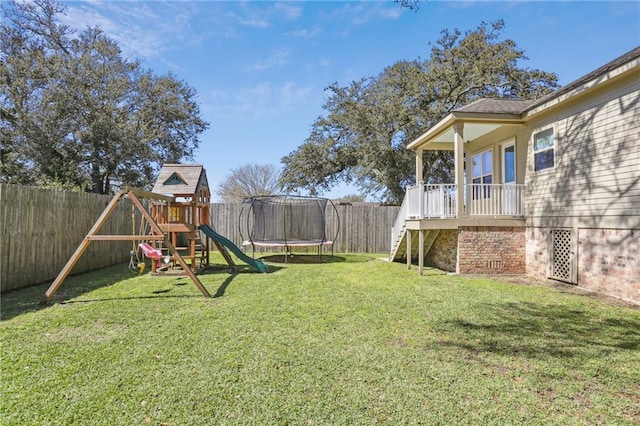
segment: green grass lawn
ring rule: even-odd
[[[372,255],[339,255],[330,262],[278,264],[271,274],[253,273],[247,269],[232,275],[220,269],[199,276],[213,297],[206,300],[187,278],[155,278],[130,273],[126,264],[68,278],[48,306],[39,305],[48,284],[2,295],[0,423],[4,425],[83,424],[125,425],[300,424],[640,424],[640,310],[544,286],[517,285],[485,279],[451,276],[429,269],[423,278],[403,265],[383,262]]]

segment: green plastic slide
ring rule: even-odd
[[[248,256],[232,242],[223,236],[214,231],[209,225],[201,225],[200,228],[205,235],[214,241],[219,243],[231,251],[234,255],[247,264],[258,271],[264,273],[268,273],[268,267],[260,261],[252,258]]]

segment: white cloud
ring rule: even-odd
[[[290,81],[279,85],[275,85],[269,82],[258,83],[251,87],[238,88],[233,90],[225,89],[218,89],[209,93],[208,99],[204,100],[208,110],[214,112],[215,120],[234,119],[239,120],[256,118],[281,114],[296,109],[302,104],[308,101],[313,92],[312,86],[300,86]]]
[[[270,26],[270,24],[268,20],[263,18],[255,17],[238,17],[238,21],[240,24],[256,28],[266,28]]]
[[[314,26],[313,28],[309,29],[301,29],[290,32],[289,35],[290,35],[297,38],[312,38],[316,36],[322,32],[322,29],[318,26]]]
[[[282,2],[280,3],[276,3],[274,7],[276,12],[279,16],[282,16],[286,19],[291,20],[295,20],[301,17],[303,10],[303,8],[297,4],[294,4],[286,2]]]
[[[276,67],[282,67],[288,64],[290,55],[291,52],[287,49],[277,49],[273,50],[269,56],[261,61],[250,66],[250,69],[260,71]]]
[[[295,21],[302,16],[303,8],[300,4],[287,2],[230,2],[144,1],[102,1],[98,0],[80,1],[68,0],[66,16],[61,16],[61,22],[79,31],[96,26],[103,30],[108,37],[116,41],[125,56],[130,58],[151,59],[162,59],[169,51],[179,49],[183,46],[200,46],[209,42],[218,43],[226,39],[238,39],[243,37],[242,27],[261,29],[274,27],[273,21]],[[265,69],[285,65],[288,61],[288,51],[276,51],[256,65],[254,69]],[[318,33],[319,27],[295,33],[296,37],[312,37]]]
[[[359,25],[364,24],[376,19],[398,19],[401,15],[403,11],[401,7],[396,2],[379,2],[364,1],[360,2],[349,2],[345,3],[339,8],[333,10],[332,14],[334,18],[348,20],[353,24]]]
[[[304,67],[306,71],[311,72],[313,72],[321,68],[329,68],[332,64],[332,62],[330,58],[326,57],[320,57],[316,58],[313,58],[313,60],[306,63]]]
[[[244,2],[238,10],[228,13],[228,17],[236,23],[254,28],[263,29],[271,27],[273,22],[279,20],[283,20],[291,21],[299,19],[302,15],[303,9],[299,4],[290,2],[279,2],[275,3],[269,2]]]
[[[311,87],[299,87],[293,82],[286,82],[284,85],[278,88],[277,93],[279,100],[280,105],[289,108],[297,104],[302,101],[308,96],[311,91]]]
[[[401,16],[402,12],[401,8],[399,7],[384,7],[386,8],[381,8],[379,11],[379,16],[384,18],[391,19],[397,19]]]
[[[99,27],[109,37],[117,42],[126,57],[154,57],[163,49],[163,38],[159,31],[151,31],[141,26],[142,21],[150,23],[157,20],[153,12],[146,7],[136,7],[133,3],[130,8],[124,7],[118,2],[113,3],[109,2],[102,3],[94,2],[87,4],[70,3],[66,15],[61,17],[61,22],[81,31],[89,27]],[[150,27],[154,27],[153,23]]]
[[[242,25],[261,29],[270,27],[269,15],[268,10],[262,7],[257,7],[252,3],[243,2],[239,10],[227,12],[227,17],[231,20]],[[261,6],[258,2],[257,4]]]
[[[152,58],[160,56],[170,48],[177,41],[183,44],[199,45],[207,35],[207,32],[197,30],[192,27],[193,18],[197,12],[197,5],[186,2],[156,2],[152,3],[132,1],[123,2],[101,1],[90,1],[86,2],[68,2],[66,15],[60,17],[61,22],[77,30],[81,31],[89,27],[99,27],[110,38],[117,42],[124,55],[133,58]]]

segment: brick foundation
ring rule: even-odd
[[[548,245],[549,237],[549,228],[529,227],[526,230],[526,274],[539,279],[547,279],[549,274],[548,272],[550,257]]]
[[[590,290],[633,301],[640,302],[640,230],[594,229],[578,229],[578,286]]]
[[[454,229],[453,230],[447,229],[440,231],[430,250],[425,257],[425,265],[432,266],[447,271],[452,272],[456,272],[456,262],[458,239],[458,231]]]
[[[578,228],[577,233],[577,257],[576,261],[577,275],[577,286],[589,290],[635,302],[640,302],[640,230],[598,229],[590,229]],[[551,259],[549,241],[550,228],[529,227],[526,231],[526,274],[536,278],[543,279],[548,279]]]
[[[458,251],[459,273],[466,274],[526,274],[525,227],[460,227],[458,231]]]
[[[463,274],[526,274],[538,279],[548,279],[550,263],[549,240],[550,228],[532,227],[523,228],[519,227],[461,227],[457,230],[441,230],[433,245],[425,258],[425,264],[449,271],[457,270]],[[640,302],[640,230],[594,229],[581,229],[577,229],[577,283],[579,287],[635,302]]]

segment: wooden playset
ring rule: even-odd
[[[210,190],[204,168],[200,165],[167,164],[162,167],[160,171],[152,192],[172,197],[173,201],[168,203],[161,200],[153,200],[150,207],[151,215],[174,247],[178,250],[194,272],[209,265],[209,239],[201,239],[199,230],[201,225],[209,225]],[[236,266],[225,248],[216,241],[214,243],[232,269]],[[165,256],[169,255],[167,248],[160,243],[153,247],[162,251]],[[152,273],[157,272],[152,261]],[[175,263],[176,259],[171,257],[171,261]]]
[[[131,241],[135,251],[139,246],[144,255],[151,259],[151,274],[156,275],[184,275],[189,277],[205,297],[211,296],[196,275],[209,265],[209,238],[213,242],[231,268],[235,270],[236,266],[226,247],[231,249],[236,255],[260,272],[267,272],[266,266],[260,262],[246,257],[233,243],[215,232],[209,223],[209,214],[210,192],[204,168],[200,165],[167,164],[162,167],[152,192],[132,188],[119,191],[110,202],[46,292],[44,302],[49,301],[66,278],[92,241]],[[114,211],[121,200],[126,197],[132,201],[132,221],[135,225],[135,211],[140,213],[144,225],[140,226],[141,232],[124,235],[106,235],[98,234],[101,228]],[[149,200],[146,208],[141,198]],[[203,240],[200,231],[206,236]]]

